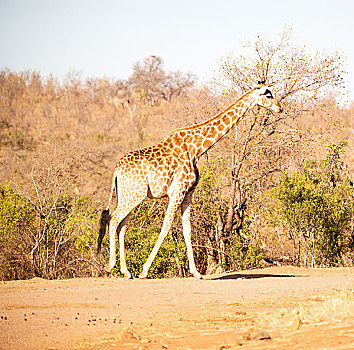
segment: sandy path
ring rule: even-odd
[[[247,332],[260,325],[256,315],[264,315],[281,306],[291,305],[316,295],[326,295],[334,290],[346,290],[354,287],[354,269],[335,269],[309,270],[287,267],[289,268],[271,268],[221,276],[213,276],[205,280],[181,279],[159,280],[131,280],[100,278],[54,281],[40,280],[1,282],[0,287],[0,349],[33,349],[104,348],[135,349],[192,348],[227,349],[242,345],[240,340],[242,335],[249,346],[264,348],[282,344],[284,336],[275,325],[270,340],[256,340],[262,336],[252,335],[247,338]],[[340,322],[341,329],[334,329],[334,324],[324,323],[322,329],[326,335],[329,327],[339,334],[344,342],[342,348],[349,348],[351,341],[354,349],[354,326],[351,333],[348,317]],[[316,325],[300,326],[305,340],[312,337],[310,328]],[[291,335],[300,328],[290,325],[285,332]],[[321,329],[317,328],[312,331],[321,335]],[[323,334],[318,340],[325,339]]]

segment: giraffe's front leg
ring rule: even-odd
[[[197,279],[201,279],[202,278],[201,274],[197,271],[195,264],[192,246],[191,241],[191,232],[190,213],[190,209],[192,197],[194,191],[193,191],[189,193],[188,193],[184,199],[181,206],[182,216],[182,221],[183,233],[186,245],[190,271],[193,276]]]
[[[165,216],[162,228],[154,247],[147,260],[143,267],[143,269],[138,278],[146,278],[150,267],[163,241],[167,235],[172,225],[175,215],[183,197],[179,193],[173,196],[170,200]]]

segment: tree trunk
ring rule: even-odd
[[[233,170],[232,172],[232,181],[230,191],[230,199],[228,207],[226,222],[224,232],[226,236],[230,235],[231,231],[241,227],[243,220],[243,216],[240,211],[242,206],[242,198],[239,181]]]

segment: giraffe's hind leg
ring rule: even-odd
[[[120,237],[123,230],[123,235],[124,235],[128,214],[123,217],[119,215],[119,208],[118,208],[112,213],[109,227],[110,249],[110,257],[108,271],[110,273],[116,264],[116,234],[118,230],[119,235]],[[128,278],[130,278],[130,276],[126,275],[124,275]],[[125,263],[125,259],[124,257],[124,261]]]
[[[108,271],[110,273],[116,264],[116,232],[119,236],[120,268],[122,273],[127,279],[131,278],[131,275],[127,268],[126,264],[124,244],[124,238],[127,226],[128,218],[131,211],[141,203],[146,196],[147,192],[147,188],[146,191],[142,191],[135,196],[134,200],[129,202],[129,205],[127,205],[127,201],[124,197],[120,196],[118,205],[115,211],[112,213],[109,227],[110,245],[110,259]],[[125,206],[121,205],[124,201]]]
[[[124,238],[127,226],[127,225],[129,214],[123,220],[119,226],[118,231],[119,239],[120,259],[120,266],[121,272],[125,277],[126,279],[130,279],[131,275],[127,268],[126,263],[125,255]]]

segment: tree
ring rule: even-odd
[[[168,72],[164,71],[162,58],[155,56],[150,56],[144,59],[143,63],[138,62],[134,65],[132,74],[129,79],[135,90],[140,90],[141,96],[154,105],[163,100],[170,102],[177,97],[185,94],[194,84],[194,77],[191,73],[184,74],[178,71],[176,72]]]

